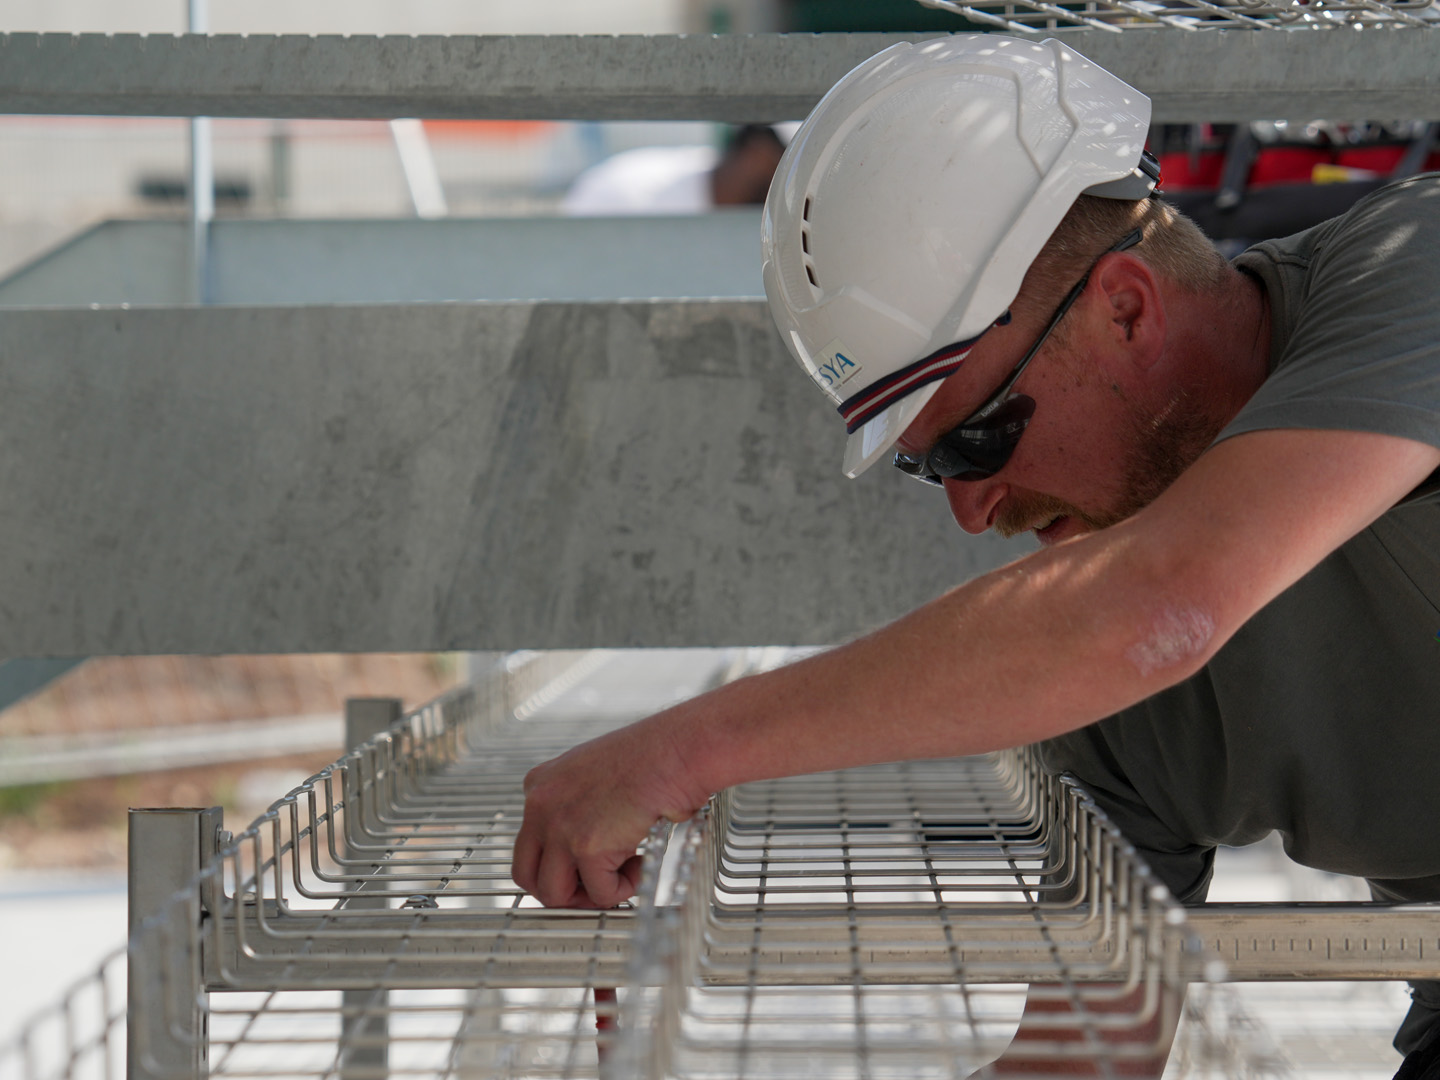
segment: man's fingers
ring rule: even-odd
[[[574,860],[564,848],[553,844],[546,846],[541,856],[535,888],[530,891],[547,907],[591,907]]]
[[[626,898],[634,896],[638,891],[643,869],[643,858],[639,855],[634,855],[628,859],[619,867],[617,874],[626,891]]]
[[[633,896],[638,889],[642,870],[642,859],[638,854],[623,858],[617,868],[614,856],[575,857],[561,844],[543,844],[526,823],[519,829],[512,857],[511,875],[517,885],[550,907],[610,908]]]
[[[676,791],[669,777],[678,770],[671,739],[655,737],[643,723],[601,736],[529,771],[524,779],[525,808],[512,857],[512,874],[517,884],[548,906],[609,908],[636,894],[640,877],[640,860],[635,857],[636,846],[657,818],[679,820],[693,812],[692,798]]]
[[[536,886],[542,849],[531,820],[528,816],[523,821],[517,834],[512,854],[512,878],[517,885],[526,892],[534,893]]]
[[[538,899],[547,906],[558,907],[586,906],[577,902],[576,893],[584,894],[579,887],[578,878],[563,848],[545,845],[538,835],[539,829],[532,826],[528,817],[517,834],[512,857],[511,877],[518,886]]]
[[[614,907],[634,895],[638,887],[641,859],[636,855],[625,860],[618,869],[614,866],[612,857],[601,857],[579,860],[578,871],[586,896],[595,907],[603,909]]]

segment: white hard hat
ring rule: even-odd
[[[763,279],[770,306],[787,345],[810,376],[840,408],[849,432],[843,470],[853,478],[884,455],[977,340],[1009,307],[1029,266],[1073,202],[1083,192],[1133,200],[1150,194],[1155,177],[1139,169],[1150,116],[1149,99],[1057,40],[1035,42],[994,34],[971,34],[893,46],[860,64],[829,91],[793,137],[771,184],[762,224]]]

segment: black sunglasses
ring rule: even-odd
[[[940,486],[945,478],[969,481],[988,478],[1000,470],[1010,458],[1035,410],[1035,401],[1026,395],[1010,393],[1012,387],[1067,312],[1083,292],[1096,265],[1106,255],[1126,250],[1140,242],[1143,232],[1137,228],[1098,256],[1080,280],[1064,297],[1037,340],[1025,353],[996,391],[978,408],[957,426],[939,437],[929,451],[921,458],[897,451],[892,463],[904,473],[928,484]]]

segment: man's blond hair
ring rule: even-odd
[[[1141,242],[1130,250],[1154,270],[1188,293],[1203,293],[1221,284],[1229,264],[1196,225],[1161,199],[1119,200],[1081,195],[1066,214],[1027,273],[1021,295],[1047,313],[1079,279],[1100,254],[1137,227],[1144,233]]]

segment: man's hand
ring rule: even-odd
[[[515,843],[512,872],[515,882],[550,907],[610,908],[633,895],[639,883],[640,859],[635,850],[657,820],[684,821],[704,805],[710,792],[691,792],[684,754],[678,743],[685,726],[671,711],[597,738],[531,770],[525,778],[526,803],[523,822]]]

